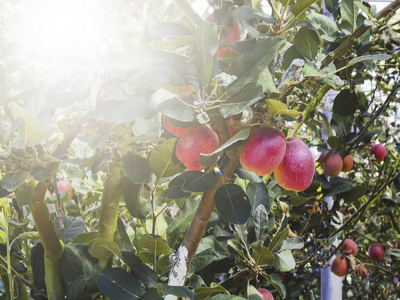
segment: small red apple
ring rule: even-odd
[[[168,116],[164,115],[163,116],[163,122],[166,129],[173,134],[178,137],[180,137],[187,128],[177,127],[173,126],[170,122],[170,118]]]
[[[346,254],[355,254],[357,251],[357,245],[354,241],[350,239],[346,239],[343,243],[342,245],[343,249],[343,252]]]
[[[343,166],[341,171],[344,172],[348,172],[352,169],[353,165],[353,159],[351,155],[350,154],[348,155],[347,156],[343,158]]]
[[[331,272],[340,277],[341,277],[345,276],[348,272],[348,266],[347,261],[345,257],[336,257],[333,261],[331,267]]]
[[[282,132],[276,129],[268,127],[260,127],[254,130],[244,144],[240,156],[240,161],[243,167],[244,167],[249,171],[255,172],[259,176],[266,175],[272,173],[281,162],[285,154],[286,146],[285,137]]]
[[[57,182],[57,188],[59,192],[60,193],[64,191],[67,191],[67,195],[66,198],[63,199],[63,202],[66,202],[72,199],[73,194],[73,190],[71,182],[70,182],[66,180],[61,180]]]
[[[196,170],[201,171],[207,167],[199,165],[199,154],[209,154],[213,152],[218,148],[219,144],[219,139],[217,133],[206,125],[202,125],[194,128],[189,128],[185,130],[179,139],[177,144],[176,151],[177,158],[190,170]]]
[[[324,160],[323,164],[322,164],[324,172],[327,176],[331,176],[333,177],[338,176],[341,171],[343,166],[343,162],[339,154],[328,154],[326,158]]]
[[[265,289],[261,288],[259,288],[258,291],[262,296],[263,298],[263,300],[274,300],[274,298],[271,292]]]
[[[384,146],[383,145],[379,143],[380,144],[376,144],[371,147],[369,153],[370,151],[370,155],[373,156],[378,163],[382,162],[385,158],[386,154],[386,150]]]
[[[298,192],[303,191],[309,187],[313,180],[315,169],[315,162],[311,151],[301,139],[294,137],[292,137],[287,140],[285,154],[281,162],[274,172],[277,184],[286,189],[287,190],[293,190]]]
[[[375,262],[378,262],[383,259],[385,252],[383,246],[379,244],[377,244],[370,246],[368,249],[368,254],[371,260]]]

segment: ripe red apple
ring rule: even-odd
[[[328,154],[324,161],[322,165],[324,172],[327,176],[331,176],[333,177],[338,176],[341,171],[343,166],[343,162],[339,154]]]
[[[57,182],[57,188],[60,194],[61,193],[64,191],[67,191],[67,195],[66,198],[63,199],[63,202],[66,202],[72,199],[73,194],[73,190],[71,182],[70,182],[66,180],[61,180]]]
[[[383,246],[379,244],[377,244],[370,246],[368,249],[368,254],[371,260],[375,262],[377,262],[383,259],[385,252]]]
[[[259,287],[258,292],[262,294],[263,300],[274,300],[274,298],[271,292],[265,289],[261,288],[260,289]]]
[[[218,148],[219,144],[219,139],[217,134],[212,129],[205,125],[202,125],[194,128],[189,128],[185,130],[179,139],[177,144],[176,151],[177,158],[190,170],[195,170],[202,171],[206,167],[199,164],[199,154],[209,154],[213,152]]]
[[[333,261],[331,267],[331,272],[340,277],[341,277],[345,276],[348,272],[348,266],[347,261],[345,257],[336,257]]]
[[[385,147],[382,144],[378,143],[380,144],[376,144],[371,147],[369,153],[370,151],[370,155],[374,157],[377,162],[379,163],[383,161],[386,155],[386,151]]]
[[[357,245],[354,241],[350,239],[346,239],[343,243],[342,245],[343,249],[343,252],[346,254],[355,254],[357,251]]]
[[[299,192],[307,189],[310,185],[313,179],[315,168],[315,162],[311,151],[301,139],[294,137],[292,137],[287,140],[285,154],[281,162],[274,172],[276,181],[279,185],[287,190],[293,190]]]
[[[276,129],[268,127],[260,127],[254,130],[244,144],[240,156],[240,161],[243,167],[250,171],[254,172],[259,176],[266,175],[272,173],[281,162],[285,154],[286,146],[285,137],[282,132]]]
[[[166,129],[173,134],[178,137],[180,137],[187,128],[177,127],[173,126],[170,122],[170,118],[168,116],[164,115],[163,116],[163,122]]]
[[[343,166],[341,171],[344,172],[348,172],[352,169],[353,165],[353,159],[351,155],[350,154],[348,155],[347,156],[343,158]]]

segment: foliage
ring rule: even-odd
[[[278,299],[311,299],[320,297],[320,270],[328,265],[329,258],[340,253],[340,241],[353,238],[359,249],[344,280],[344,298],[397,298],[400,294],[400,287],[397,279],[400,266],[400,166],[400,129],[398,120],[399,54],[398,48],[399,28],[395,11],[400,5],[398,0],[390,4],[391,9],[375,15],[368,3],[356,0],[330,0],[324,2],[334,19],[324,16],[321,1],[269,0],[272,16],[265,12],[266,1],[223,0],[213,6],[213,20],[200,17],[190,6],[190,1],[120,1],[116,7],[99,0],[99,23],[107,25],[102,37],[108,41],[107,47],[88,52],[41,53],[22,48],[17,23],[27,4],[0,0],[0,61],[1,225],[0,236],[1,292],[9,299],[54,299],[66,295],[67,299],[159,299],[168,295],[193,299],[234,299],[241,295],[252,299],[260,296],[255,288],[267,288]],[[311,186],[303,192],[287,191],[278,186],[273,175],[260,177],[238,165],[240,149],[252,129],[262,124],[280,129],[287,137],[298,136],[312,149],[316,160],[316,172]],[[163,115],[171,117],[171,125],[188,128],[207,123],[220,137],[220,147],[212,153],[199,156],[200,164],[208,167],[203,171],[187,171],[176,155],[176,137],[166,130],[161,121]],[[317,160],[328,149],[344,158],[348,153],[354,157],[354,169],[333,179],[324,175]],[[371,263],[367,253],[368,246],[381,243],[386,251],[383,262]],[[368,155],[370,146],[379,141],[385,145],[388,154],[381,164]],[[66,193],[58,191],[56,182],[62,179],[72,182],[74,198],[65,203]],[[168,283],[176,270],[187,275],[185,285],[177,286]],[[189,266],[179,265],[177,258],[182,245],[187,247]],[[228,119],[238,120],[236,136],[229,136]],[[370,273],[362,279],[355,270],[361,262]],[[240,27],[240,38],[231,40],[230,33]],[[372,82],[372,90],[364,89]]]

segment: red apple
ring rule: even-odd
[[[345,257],[336,257],[333,261],[331,267],[331,272],[340,277],[341,277],[345,276],[348,272],[348,266],[347,261]]]
[[[350,239],[346,239],[343,243],[342,245],[343,249],[343,252],[346,254],[355,254],[357,251],[357,245],[354,241]]]
[[[313,179],[315,168],[315,162],[311,151],[301,139],[294,137],[292,137],[287,140],[285,154],[281,162],[274,172],[276,181],[279,185],[287,190],[293,190],[299,192],[307,189],[310,185]]]
[[[179,139],[177,144],[176,151],[177,158],[190,170],[196,170],[201,171],[207,167],[199,165],[199,154],[209,154],[213,152],[218,148],[219,144],[219,139],[217,134],[212,129],[205,125],[203,125],[193,128],[189,128],[185,130]]]
[[[328,155],[324,160],[323,164],[322,164],[324,172],[327,176],[331,176],[333,177],[338,176],[341,171],[343,166],[343,162],[339,154],[328,154]]]
[[[343,166],[341,171],[344,172],[348,172],[352,169],[353,165],[353,159],[351,155],[350,154],[348,155],[347,156],[343,158]]]
[[[172,126],[170,122],[170,118],[168,116],[164,115],[163,116],[163,122],[166,129],[173,134],[178,137],[180,137],[187,128],[178,127]]]
[[[255,172],[259,176],[266,175],[272,173],[281,162],[285,154],[286,146],[285,137],[282,132],[276,129],[268,127],[259,127],[253,131],[244,144],[240,156],[240,161],[243,167],[244,167],[249,171]]]
[[[379,244],[377,244],[370,246],[368,249],[368,254],[371,260],[375,262],[377,262],[383,259],[385,252],[383,246]]]
[[[378,143],[380,144],[376,144],[371,147],[369,153],[370,151],[370,155],[374,157],[377,162],[379,163],[383,161],[386,155],[386,151],[385,147],[382,144]]]
[[[60,194],[64,191],[68,191],[67,192],[66,198],[63,199],[63,202],[66,202],[72,199],[73,194],[73,190],[71,182],[70,182],[66,180],[61,180],[57,182],[57,188]]]
[[[262,296],[263,298],[263,300],[274,300],[274,298],[271,292],[265,289],[261,288],[259,288],[258,291]]]
[[[366,268],[364,264],[361,263],[358,267],[358,273],[359,277],[363,278],[368,276],[368,272],[369,273],[367,268]]]

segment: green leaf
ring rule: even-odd
[[[143,118],[137,118],[133,124],[132,123],[131,129],[134,136],[139,137],[157,138],[161,129],[161,124],[160,119],[158,115],[156,115],[152,118],[147,119]]]
[[[304,246],[304,242],[302,238],[301,237],[297,237],[295,238],[290,238],[286,240],[283,241],[281,245],[281,249],[293,250],[296,249],[302,249]]]
[[[251,246],[253,250],[252,256],[255,261],[257,265],[272,265],[274,262],[274,255],[267,247],[263,246],[263,241],[258,241],[254,243]]]
[[[132,217],[140,219],[145,219],[151,211],[151,205],[147,202],[145,198],[141,197],[142,192],[143,188],[143,183],[139,184],[136,184],[129,180],[124,184],[123,190],[123,194],[127,209]]]
[[[351,181],[347,179],[339,177],[335,177],[330,179],[330,186],[327,190],[323,188],[322,193],[323,191],[324,196],[328,196],[337,194],[351,191],[353,189],[353,185]]]
[[[211,300],[243,300],[243,297],[234,295],[220,294],[218,294],[213,296],[212,297],[208,299]]]
[[[141,284],[137,279],[121,268],[104,269],[100,274],[97,279],[97,284],[101,292],[105,295],[109,297],[114,300],[128,300],[139,299],[142,292],[142,288]]]
[[[26,109],[13,102],[10,106],[14,120],[21,119],[23,123],[19,126],[18,130],[23,141],[25,145],[34,145],[38,143],[44,135],[44,131],[41,124],[37,118],[36,118]]]
[[[315,3],[319,1],[317,0],[302,0],[296,2],[298,3],[291,5],[291,11],[296,17],[304,13],[307,9],[308,8]]]
[[[371,55],[366,55],[357,57],[350,60],[346,66],[347,67],[363,61],[374,60],[388,60],[392,58],[392,55],[384,54],[375,54]]]
[[[223,294],[227,293],[227,290],[223,287],[220,285],[216,285],[218,286],[206,287],[201,287],[194,290],[194,291],[196,294],[196,300],[204,300],[209,299],[210,296],[214,294]]]
[[[2,177],[1,186],[6,190],[10,192],[14,191],[16,189],[23,183],[24,183],[27,178],[29,174],[28,172],[18,172],[16,173],[9,173]]]
[[[342,19],[341,25],[342,29],[345,33],[349,35],[353,33],[357,28],[357,24],[358,8],[354,3],[356,1],[361,2],[358,0],[342,0],[340,4],[341,17]]]
[[[263,182],[259,183],[249,183],[246,188],[246,192],[251,202],[253,209],[253,214],[255,213],[257,209],[260,205],[264,207],[267,214],[269,214],[270,210],[270,200],[269,196],[268,189],[265,184]]]
[[[77,236],[85,232],[86,228],[86,226],[85,221],[80,217],[78,217],[66,228],[65,233],[65,241],[66,243],[71,241],[72,240]]]
[[[31,171],[31,175],[34,179],[38,181],[42,181],[49,178],[53,176],[53,173],[46,169],[40,166],[34,166]]]
[[[243,224],[247,221],[250,216],[251,212],[251,206],[246,194],[241,187],[235,184],[227,184],[219,188],[216,193],[214,198],[216,207],[224,220],[230,223],[237,224]]]
[[[13,242],[19,239],[25,239],[23,240],[34,239],[40,239],[39,234],[39,233],[35,231],[30,231],[32,232],[25,232],[20,234],[16,237],[14,238]]]
[[[204,20],[198,28],[197,37],[197,49],[199,49],[202,58],[203,84],[206,86],[208,86],[212,76],[214,62],[217,63],[214,56],[218,48],[219,36],[218,38],[217,27],[215,23],[208,22],[207,20]]]
[[[176,141],[176,138],[171,138],[163,143],[158,145],[151,153],[150,159],[151,169],[155,175],[159,178],[172,176],[176,174],[181,173],[184,169],[177,165],[172,162],[172,157]]]
[[[338,28],[335,22],[330,18],[324,15],[317,13],[312,13],[308,15],[307,16],[308,21],[309,20],[315,25],[320,28],[322,32],[329,36],[330,36],[338,32]]]
[[[182,187],[184,183],[184,179],[182,177],[178,176],[175,177],[175,178],[171,180],[168,186],[168,190],[166,192],[166,197],[169,199],[174,200],[190,196],[191,194],[190,192],[186,192],[182,190]]]
[[[151,95],[150,103],[153,109],[176,120],[184,122],[192,122],[195,118],[194,108],[193,108],[188,104],[180,99],[176,97],[176,95],[172,93],[167,90],[161,88]]]
[[[201,199],[195,198],[193,199],[187,200],[182,207],[178,212],[172,223],[168,226],[167,231],[168,237],[172,234],[177,235],[182,235],[186,232],[190,225],[194,217]]]
[[[16,195],[16,200],[19,206],[24,206],[30,204],[34,197],[34,192],[33,188],[27,185],[25,185],[18,189],[18,191]]]
[[[291,251],[289,250],[284,250],[280,252],[275,254],[274,267],[279,271],[284,272],[288,272],[295,268],[296,264],[293,256]]]
[[[200,154],[199,161],[200,165],[205,166],[209,166],[214,165],[216,161],[219,157],[222,152],[233,145],[248,138],[250,134],[250,129],[248,128],[239,132],[222,145],[212,153],[210,154]]]
[[[281,223],[277,231],[268,246],[269,250],[273,251],[279,244],[289,236],[289,227],[286,225],[288,224],[287,217],[283,215],[283,220],[282,218]]]
[[[223,117],[226,118],[230,116],[238,114],[248,107],[252,105],[257,102],[264,97],[262,85],[256,82],[250,82],[244,86],[240,88],[240,91],[236,94],[228,98],[224,103],[220,105],[220,111]]]
[[[286,296],[286,288],[283,284],[282,281],[278,275],[274,273],[270,274],[262,274],[262,275],[266,280],[270,282],[279,293],[282,298],[285,298]]]
[[[178,176],[184,179],[184,183],[182,186],[182,190],[185,192],[204,192],[211,189],[214,185],[216,181],[216,177],[212,174],[210,173],[206,173],[199,171],[187,171]]]
[[[333,107],[333,112],[341,116],[349,116],[353,114],[356,110],[358,106],[359,102],[358,97],[356,93],[352,93],[349,89],[344,89],[335,97]]]
[[[254,228],[257,241],[258,240],[265,240],[264,236],[266,231],[268,227],[268,213],[263,205],[259,205],[256,209],[254,215]]]
[[[162,238],[163,237],[156,236],[152,237],[154,236],[148,234],[143,236],[142,236],[139,241],[139,246],[148,250],[152,253],[157,255],[158,256],[165,254],[163,255],[168,255],[172,252],[169,246]]]
[[[312,30],[311,30],[306,27],[302,27],[296,34],[293,42],[298,52],[304,57],[311,61],[315,59],[318,53],[319,41],[318,35]]]
[[[150,161],[138,155],[132,155],[130,156],[125,156],[122,161],[123,163],[123,170],[125,174],[129,179],[135,183],[142,183],[147,179],[148,179],[151,174],[151,168]]]
[[[173,295],[178,297],[182,297],[184,299],[189,299],[194,300],[196,295],[194,292],[185,287],[181,286],[171,286],[165,283],[160,283],[161,289],[164,296],[169,295]]]
[[[92,247],[89,251],[92,256],[99,259],[100,260],[105,258],[111,255],[115,255],[120,258],[122,259],[122,254],[117,244],[105,238],[97,238],[94,242]]]
[[[260,75],[268,66],[275,56],[278,51],[284,40],[279,38],[273,37],[269,37],[267,40],[257,44],[252,51],[249,51],[242,55],[236,58],[232,64],[232,71],[238,78],[229,87],[229,95],[233,96],[241,91],[247,84],[257,82]],[[231,115],[237,114],[236,112]]]
[[[268,99],[266,100],[267,104],[267,110],[269,115],[273,116],[277,114],[279,110],[285,110],[287,109],[287,105],[277,100]]]
[[[88,233],[83,233],[75,237],[72,242],[74,244],[83,244],[92,245],[97,238],[98,234],[97,232],[86,232]]]
[[[157,287],[158,279],[157,273],[144,263],[139,263],[132,266],[131,269],[135,276],[148,288],[155,288]]]

